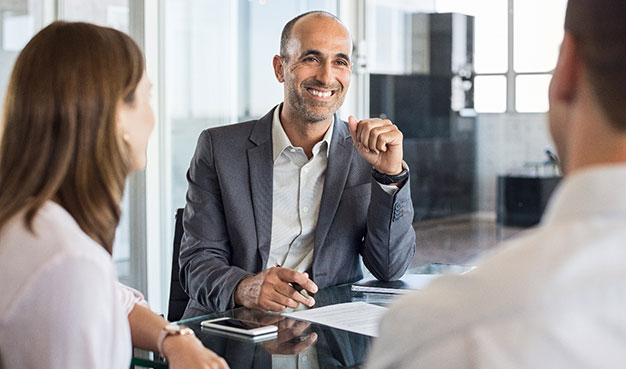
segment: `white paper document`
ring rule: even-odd
[[[378,337],[378,330],[380,321],[387,308],[362,302],[351,302],[347,303],[338,304],[283,314],[283,316],[299,320],[321,324],[332,327],[369,336]]]

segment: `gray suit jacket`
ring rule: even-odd
[[[266,268],[271,239],[273,170],[271,129],[273,110],[258,120],[205,130],[201,134],[187,175],[189,186],[183,220],[184,232],[180,252],[180,282],[190,298],[187,310],[210,312],[227,310],[234,307],[234,290],[241,280]],[[320,288],[355,281],[363,277],[358,255],[363,255],[364,265],[380,280],[393,280],[401,277],[412,260],[415,250],[415,235],[412,227],[413,211],[408,182],[393,197],[384,192],[371,176],[372,167],[360,156],[354,147],[347,124],[336,115],[314,243],[313,263],[309,275]]]

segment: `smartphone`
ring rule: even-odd
[[[278,328],[274,325],[270,325],[262,326],[255,322],[247,321],[243,321],[238,319],[226,317],[207,320],[201,322],[201,326],[207,328],[241,334],[248,336],[254,337],[263,335],[276,334]]]

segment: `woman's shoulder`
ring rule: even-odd
[[[4,315],[24,294],[32,292],[41,281],[42,276],[54,276],[62,278],[98,281],[109,284],[110,280],[115,280],[115,274],[110,255],[100,246],[85,234],[67,211],[54,202],[46,202],[33,218],[32,232],[25,225],[23,212],[18,214],[5,225],[0,233],[0,286],[3,292],[0,298],[0,316]],[[77,268],[78,264],[86,267]]]
[[[86,256],[91,255],[99,259],[110,261],[110,256],[105,249],[84,233],[71,214],[60,205],[52,201],[46,201],[32,219],[32,229],[28,229],[24,220],[24,213],[20,212],[8,222],[0,234],[0,242],[6,246],[23,244],[19,248],[23,251],[29,250],[35,253],[73,254]]]

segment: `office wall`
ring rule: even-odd
[[[533,173],[535,165],[544,161],[548,158],[544,152],[546,148],[555,149],[550,137],[547,122],[547,115],[542,113],[529,114],[479,114],[477,121],[476,169],[477,173],[476,178],[478,183],[476,184],[478,211],[485,212],[495,212],[496,206],[496,185],[497,175],[523,172],[529,174]]]

